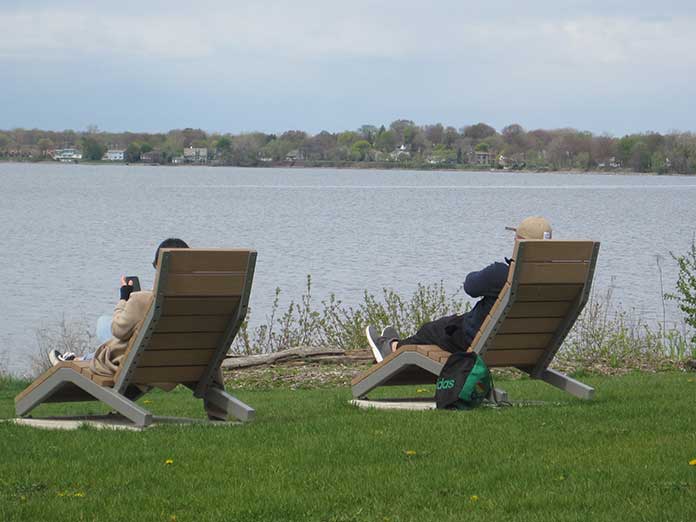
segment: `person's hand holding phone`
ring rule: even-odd
[[[133,280],[126,281],[126,276],[122,275],[120,280],[121,284],[120,291],[120,299],[128,301],[130,294],[134,291]]]

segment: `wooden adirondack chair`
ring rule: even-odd
[[[220,377],[220,366],[246,314],[256,260],[256,251],[236,249],[161,249],[152,300],[148,313],[132,336],[122,365],[113,377],[103,377],[90,372],[90,362],[65,362],[50,368],[15,398],[17,416],[25,416],[40,404],[47,402],[65,402],[98,400],[108,405],[138,426],[146,426],[152,422],[152,414],[134,401],[154,386],[165,383],[170,385],[183,384],[192,389],[194,396],[203,399],[205,408],[210,418],[225,419],[231,416],[244,421],[253,419],[255,410],[226,392]]]
[[[585,305],[589,296],[600,243],[591,241],[522,240],[517,242],[510,267],[508,280],[469,349],[481,355],[488,367],[515,367],[527,373],[533,378],[543,380],[580,398],[591,399],[594,393],[593,388],[548,367],[560,346]],[[432,345],[413,345],[402,347],[352,381],[352,391],[355,398],[365,398],[368,392],[379,386],[434,383],[450,353]]]

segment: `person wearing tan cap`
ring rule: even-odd
[[[413,336],[400,340],[398,334],[392,326],[385,327],[380,336],[376,327],[369,324],[366,328],[366,335],[376,361],[380,362],[388,355],[401,346],[418,344],[438,346],[442,349],[452,353],[467,350],[494,304],[508,277],[510,259],[505,258],[505,262],[494,262],[480,271],[468,273],[463,286],[465,292],[472,297],[480,298],[469,312],[447,316],[425,324]],[[517,227],[504,227],[515,232],[515,241],[523,239],[533,239],[544,240],[552,238],[552,229],[548,220],[539,216],[526,217]]]

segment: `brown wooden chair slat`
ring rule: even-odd
[[[212,272],[246,272],[250,261],[250,257],[257,254],[253,251],[242,249],[224,249],[224,253],[219,249],[206,249],[190,248],[183,252],[179,253],[172,261],[169,269],[171,273],[189,273]]]
[[[206,365],[214,354],[215,349],[203,350],[198,349],[194,350],[145,350],[139,361],[139,368],[150,367],[183,366],[190,365],[195,366]]]
[[[179,296],[183,297],[188,296],[224,296],[235,297],[240,296],[243,291],[245,280],[245,273],[241,272],[228,273],[202,274],[197,273],[189,274],[171,274],[168,281],[165,292],[165,296]]]
[[[139,365],[130,379],[133,384],[140,385],[152,385],[158,383],[174,383],[179,384],[197,382],[202,376],[207,366],[205,365],[169,366],[152,367],[148,366],[144,367]]]
[[[158,328],[158,332],[165,333],[206,333],[210,332],[223,333],[232,316],[231,312],[223,315],[193,315],[171,316],[162,316],[159,321]]]
[[[520,272],[518,276],[519,284],[527,285],[546,284],[582,284],[586,280],[589,264],[584,262],[560,263],[547,262],[543,263],[536,262],[530,263],[521,263]]]
[[[536,348],[544,348],[553,340],[553,333],[537,333],[535,334],[498,334],[489,342],[488,349],[513,349]]]
[[[489,367],[528,366],[534,364],[545,351],[542,349],[525,349],[521,350],[490,350],[485,352],[482,356],[484,360]]]
[[[562,302],[574,302],[578,296],[583,292],[584,285],[580,284],[559,284],[525,285],[521,284],[517,286],[516,297],[516,303],[531,302],[547,302],[551,301]]]
[[[548,318],[544,317],[528,318],[512,318],[508,317],[498,330],[499,334],[543,333],[552,333],[556,331],[562,321],[563,317],[556,317]]]
[[[518,302],[513,305],[508,313],[508,318],[525,318],[548,317],[564,317],[567,313],[572,304],[572,301],[554,301]]]
[[[581,242],[577,241],[554,240],[552,241],[545,240],[543,241],[529,241],[525,249],[525,262],[556,262],[579,261],[589,262],[592,258],[594,250],[594,242],[590,241]]]
[[[231,297],[222,296],[224,297],[168,297],[163,300],[161,313],[163,317],[178,316],[215,315],[223,315],[232,313],[239,304],[240,298],[235,296]]]
[[[200,349],[215,348],[219,343],[221,334],[217,332],[175,333],[160,333],[154,332],[149,342],[148,350],[156,350],[161,349],[165,350],[184,349]]]

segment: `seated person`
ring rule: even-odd
[[[481,298],[469,312],[447,316],[425,324],[411,337],[400,339],[395,329],[389,325],[379,336],[377,329],[371,325],[366,328],[366,335],[376,361],[380,362],[389,354],[406,345],[436,345],[449,352],[467,351],[505,284],[507,280],[510,260],[506,258],[504,263],[496,261],[478,272],[472,272],[468,274],[463,285],[465,292],[472,297]],[[542,217],[527,217],[517,228],[505,227],[516,232],[515,241],[522,239],[551,239],[552,231],[549,221]]]
[[[91,361],[90,368],[93,373],[104,376],[109,377],[114,375],[123,359],[130,339],[134,332],[136,327],[144,318],[150,306],[153,296],[151,291],[145,291],[133,292],[132,281],[128,285],[123,275],[121,279],[120,298],[115,307],[111,323],[111,331],[112,337],[98,347],[96,352],[79,357],[72,353],[61,353],[57,350],[51,350],[48,354],[50,362],[54,365],[66,361]],[[189,248],[183,240],[175,238],[170,238],[163,241],[157,248],[153,264],[156,270],[160,249],[165,248]]]

